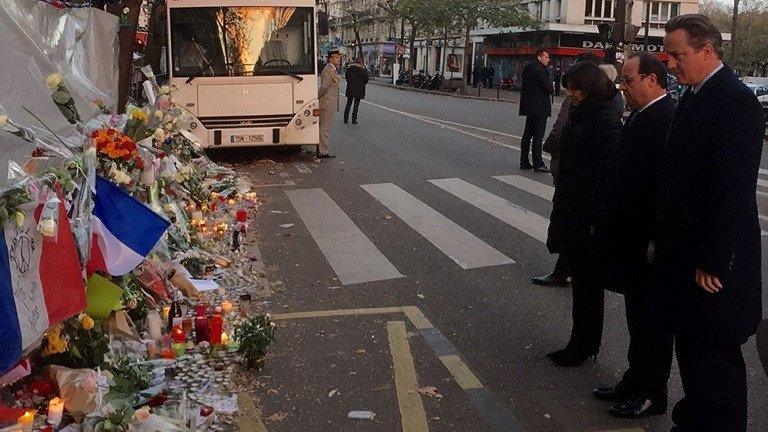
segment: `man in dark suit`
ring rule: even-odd
[[[632,55],[623,65],[621,89],[633,110],[624,125],[617,150],[611,160],[606,196],[609,207],[608,229],[613,286],[624,292],[627,321],[630,338],[628,355],[629,367],[617,385],[596,388],[593,393],[598,399],[615,402],[608,413],[617,417],[632,418],[666,413],[667,407],[667,385],[672,361],[673,341],[659,306],[663,299],[652,279],[652,269],[648,259],[648,249],[653,237],[657,176],[668,129],[676,106],[666,92],[667,74],[665,67],[654,54],[644,53]]]
[[[680,83],[690,87],[681,98],[670,128],[661,165],[655,229],[655,258],[659,287],[668,297],[666,304],[674,333],[676,353],[685,395],[673,409],[674,432],[743,432],[747,430],[747,395],[746,372],[741,346],[754,333],[762,315],[761,292],[761,239],[756,199],[756,186],[765,126],[762,120],[761,107],[754,94],[738,80],[731,69],[722,63],[722,38],[719,31],[705,15],[691,14],[672,18],[665,26],[665,45],[669,60],[668,66]]]
[[[553,84],[548,75],[546,68],[550,61],[549,55],[544,49],[538,49],[536,53],[536,59],[525,66],[522,75],[522,85],[519,115],[526,117],[525,127],[521,142],[521,150],[520,169],[534,169],[540,172],[550,172],[542,160],[542,145],[547,119],[551,114],[551,98],[554,92]],[[528,153],[532,152],[533,166],[529,160]],[[531,152],[531,142],[533,143]]]
[[[366,86],[369,81],[369,76],[368,72],[363,64],[362,58],[356,58],[354,63],[348,66],[345,76],[347,82],[345,94],[347,101],[344,113],[344,123],[347,124],[349,120],[350,109],[353,105],[352,114],[352,124],[358,124],[358,112],[360,101],[365,98]]]

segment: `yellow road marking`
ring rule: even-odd
[[[430,329],[434,327],[429,320],[425,316],[418,307],[414,306],[403,306],[402,310],[410,321],[418,330]]]
[[[299,312],[279,314],[275,314],[270,317],[274,320],[282,320],[308,318],[332,317],[339,316],[362,315],[390,314],[403,312],[401,307],[385,307],[383,308],[374,308],[352,309],[318,311]]]
[[[414,363],[407,337],[404,321],[391,321],[387,323],[388,338],[394,366],[395,384],[403,432],[425,432],[429,431],[426,415],[419,391],[419,387]]]
[[[451,374],[462,389],[466,390],[483,388],[482,384],[477,377],[473,374],[469,368],[461,359],[458,355],[447,355],[438,357]]]

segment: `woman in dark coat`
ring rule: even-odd
[[[347,97],[347,102],[344,113],[344,124],[348,123],[350,108],[354,104],[352,115],[352,124],[358,124],[357,118],[360,101],[365,98],[366,86],[369,80],[369,74],[365,67],[362,63],[362,59],[356,59],[354,63],[348,66],[345,76],[347,83],[345,96]]]
[[[572,312],[573,324],[570,341],[564,349],[546,354],[554,363],[561,366],[579,366],[588,358],[597,355],[602,340],[604,297],[607,277],[605,269],[604,246],[603,240],[606,202],[603,197],[606,165],[617,144],[622,124],[611,100],[615,94],[615,87],[595,63],[583,62],[575,65],[564,75],[563,82],[572,103],[568,119],[561,133],[562,152],[560,158],[558,178],[554,196],[547,243],[550,252],[565,254],[571,260],[573,307]]]

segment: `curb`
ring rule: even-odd
[[[411,87],[394,85],[375,81],[374,79],[368,82],[370,84],[397,89],[403,91],[407,91],[417,93],[422,93],[442,96],[463,99],[480,100],[484,101],[508,103],[513,104],[518,104],[520,101],[475,96],[454,94],[431,90],[418,89]]]

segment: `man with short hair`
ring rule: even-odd
[[[352,107],[352,124],[358,124],[358,112],[360,101],[365,98],[366,90],[366,86],[369,81],[369,75],[363,63],[362,57],[357,57],[353,63],[349,65],[345,74],[345,78],[347,82],[345,94],[347,101],[344,112],[344,122],[346,125],[349,121],[350,108]]]
[[[317,158],[333,158],[336,156],[328,152],[328,143],[333,122],[334,113],[339,110],[339,99],[340,79],[338,73],[338,69],[341,64],[342,55],[338,49],[330,49],[328,56],[328,63],[323,71],[321,75],[321,83],[318,93],[320,109],[320,142],[317,151]]]
[[[667,385],[672,361],[673,343],[671,332],[667,328],[661,307],[663,296],[653,284],[652,269],[647,257],[647,252],[653,237],[657,175],[667,133],[675,108],[674,101],[666,94],[667,76],[665,67],[655,55],[649,53],[633,54],[623,65],[620,87],[633,110],[624,125],[617,150],[610,160],[606,194],[606,200],[609,204],[607,224],[613,286],[624,293],[627,322],[630,338],[628,354],[629,367],[617,385],[596,388],[593,393],[598,399],[615,402],[608,412],[614,417],[633,418],[666,413],[667,408]]]
[[[546,68],[550,61],[549,53],[539,48],[536,52],[536,59],[525,66],[522,75],[522,84],[519,115],[526,117],[525,127],[521,142],[521,149],[520,170],[534,169],[539,172],[550,172],[542,160],[542,145],[547,119],[551,114],[551,97],[554,92],[553,84],[549,77]],[[532,155],[533,163],[532,165],[528,157],[529,151]]]
[[[760,104],[753,93],[722,62],[722,35],[706,16],[698,13],[673,17],[665,26],[665,50],[669,58],[668,67],[682,85],[691,86],[681,98],[670,128],[661,164],[655,228],[655,259],[659,288],[668,297],[665,302],[674,332],[676,353],[685,395],[673,409],[674,432],[743,432],[747,430],[747,392],[746,371],[741,346],[755,331],[762,315],[761,238],[756,197],[756,187],[765,127]]]

